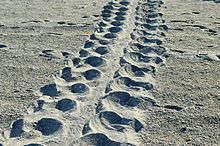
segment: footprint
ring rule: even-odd
[[[89,52],[83,49],[81,49],[79,53],[80,55],[80,57],[87,57],[89,54]]]
[[[42,110],[43,106],[45,103],[45,101],[43,100],[37,100],[36,106],[34,108],[34,112],[36,112]]]
[[[162,17],[164,15],[161,13],[150,13],[152,14],[147,14],[146,17],[149,18],[153,18]]]
[[[76,58],[72,59],[72,62],[74,66],[78,67],[82,65],[81,59],[79,58]]]
[[[86,85],[82,83],[75,83],[77,84],[72,84],[74,85],[70,86],[70,91],[73,93],[79,93],[77,94],[87,93],[89,91],[89,87]]]
[[[114,112],[110,111],[103,111],[105,112],[100,112],[98,115],[98,117],[103,125],[111,124],[109,125],[112,127],[106,126],[106,129],[113,130],[115,130],[119,132],[124,132],[122,131],[126,129],[122,126],[125,125],[130,125],[132,121],[132,120],[124,118],[123,118]]]
[[[133,65],[129,64],[125,64],[125,65],[115,72],[114,77],[112,78],[116,78],[120,76],[128,75],[136,77],[143,77],[145,76],[145,72],[144,70],[137,67]]]
[[[118,33],[123,30],[121,29],[123,28],[117,27],[112,27],[108,29],[110,30],[109,31],[112,33]]]
[[[109,49],[106,47],[100,47],[96,48],[95,52],[96,52],[102,55],[109,53]]]
[[[112,25],[116,27],[118,27],[124,25],[124,23],[120,21],[115,21],[111,22]]]
[[[116,79],[112,81],[108,84],[107,85],[105,93],[109,93],[108,92],[116,90],[116,91],[120,89],[129,90],[141,91],[144,90],[149,90],[153,89],[153,85],[151,83],[147,82],[143,82],[132,80],[131,78],[127,77],[120,77],[116,78]]]
[[[101,72],[98,70],[94,69],[90,69],[90,70],[85,71],[83,74],[87,81],[88,80],[93,80],[97,79],[101,77]]]
[[[134,107],[138,106],[138,103],[139,105],[141,101],[137,98],[131,96],[129,93],[121,91],[118,91],[110,93],[109,94],[103,97],[103,99],[107,99],[117,103],[121,105],[122,106]]]
[[[76,110],[76,102],[70,99],[64,98],[66,99],[59,100],[57,103],[56,107],[55,108],[63,112],[66,112],[72,110]]]
[[[45,87],[40,88],[40,93],[41,91],[43,95],[45,95],[49,96],[54,97],[59,95],[60,91],[57,90],[57,87],[55,83],[47,85],[43,86]]]
[[[95,34],[91,34],[90,36],[90,40],[98,40],[98,39]]]
[[[146,54],[152,51],[153,49],[154,48],[144,46],[138,43],[133,43],[131,44],[130,44],[128,48],[130,48],[132,51],[137,52],[146,52]]]
[[[10,134],[11,139],[13,137],[21,137],[21,136],[24,131],[23,130],[24,124],[24,120],[23,119],[19,119],[17,120],[14,122],[13,122]]]
[[[43,134],[41,135],[48,136],[54,134],[60,130],[61,130],[62,126],[62,125],[58,120],[50,118],[43,118],[37,122],[35,126],[35,129],[41,132]]]
[[[118,16],[123,16],[127,14],[127,13],[123,11],[118,11],[120,12],[116,12],[114,13]]]
[[[102,8],[105,10],[113,10],[115,8],[111,5],[107,5]]]
[[[62,69],[62,73],[61,78],[62,78],[66,81],[71,81],[72,79],[72,71],[71,67],[66,67]]]
[[[111,16],[111,14],[109,13],[103,13],[100,15],[104,18],[110,18]]]
[[[117,38],[117,35],[114,33],[108,33],[104,35],[104,38],[108,39],[112,39]]]
[[[84,48],[89,48],[94,47],[95,44],[94,43],[90,41],[86,41],[84,45]]]
[[[126,1],[123,1],[119,2],[121,5],[128,6],[130,2]]]
[[[126,64],[132,65],[136,67],[137,68],[139,69],[137,70],[141,70],[146,73],[154,73],[156,71],[156,67],[148,64],[147,65],[139,64],[141,65],[137,64],[132,64],[128,62],[122,58],[120,60],[120,65],[122,66]]]
[[[141,43],[142,44],[151,44],[155,43],[157,45],[161,45],[162,43],[163,42],[159,39],[149,39],[145,37],[139,37],[138,39],[137,37],[137,42]]]
[[[102,45],[109,45],[111,42],[109,40],[99,39],[99,43]]]
[[[118,21],[124,21],[126,18],[122,16],[116,16],[114,19]]]
[[[145,63],[147,66],[147,64],[151,65],[155,63],[156,64],[162,64],[163,62],[163,60],[158,56],[153,57],[149,56],[146,55],[146,56],[140,53],[136,52],[131,52],[127,54],[120,60],[126,62],[131,62],[129,63],[133,62],[133,64],[140,64],[144,65]],[[143,62],[144,64],[142,64]]]
[[[98,67],[102,66],[106,64],[106,61],[103,59],[99,57],[93,56],[91,56],[85,59],[85,63],[90,65],[94,67]]]
[[[102,27],[106,27],[107,25],[105,22],[101,21],[98,25]],[[90,37],[90,39],[91,39],[91,38]]]
[[[121,106],[121,107],[130,109],[135,107],[139,109],[146,110],[146,108],[148,108],[154,106],[158,106],[157,102],[156,101],[153,97],[147,96],[138,96],[140,95],[133,96],[129,93],[124,91],[113,91],[115,92],[111,92],[103,97],[101,101],[99,102],[97,107],[96,108],[96,113],[98,113],[106,108],[105,107],[106,104],[109,105],[117,107],[117,108]]]
[[[141,122],[134,118],[135,119],[131,119],[125,118],[121,116],[115,112],[111,111],[103,111],[99,113],[98,114],[96,118],[100,121],[95,123],[96,124],[102,124],[100,125],[96,125],[99,127],[104,126],[106,130],[113,130],[119,132],[123,132],[127,130],[125,129],[129,127],[134,129],[136,133],[137,132],[139,131],[143,128],[143,124]],[[94,127],[90,127],[91,129]]]
[[[125,7],[120,7],[118,10],[122,12],[127,11],[129,9]]]
[[[99,146],[135,146],[129,143],[122,143],[114,141],[108,138],[105,134],[99,133],[95,133],[93,134],[89,134],[84,136],[79,140],[73,143],[72,145],[86,145],[90,144],[88,145]]]

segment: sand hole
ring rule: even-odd
[[[74,93],[84,93],[89,91],[89,87],[86,85],[82,83],[75,83],[77,84],[73,84],[70,88],[71,92]]]
[[[107,40],[100,39],[99,42],[101,45],[107,45],[111,43],[109,42],[111,41]]]
[[[71,67],[66,67],[62,69],[62,73],[61,78],[62,78],[67,81],[71,81],[72,79],[72,72]]]
[[[102,119],[105,120],[103,119],[107,120],[110,124],[118,124],[125,125],[129,125],[129,122],[133,121],[132,120],[124,118],[123,118],[116,113],[111,111],[105,111],[100,113],[99,112],[99,117],[102,121]]]
[[[124,21],[126,18],[122,16],[116,16],[114,19],[118,21]]]
[[[101,21],[98,25],[102,27],[106,27],[107,25],[105,22]]]
[[[140,105],[140,100],[138,98],[132,97],[129,93],[121,91],[117,91],[119,92],[115,92],[108,94],[110,95],[108,95],[103,98],[107,98],[113,101],[118,103],[122,106],[136,107],[139,103]]]
[[[45,103],[45,101],[43,100],[37,100],[37,105],[34,109],[34,113],[35,112],[42,110],[43,106]]]
[[[92,57],[88,57],[85,61],[85,63],[89,64],[94,67],[98,67],[104,64],[105,62],[102,58],[94,56],[90,56]]]
[[[129,9],[125,7],[121,7],[120,6],[119,11],[127,11]]]
[[[147,18],[154,18],[163,16],[163,14],[161,13],[151,13],[147,15]]]
[[[144,28],[148,29],[149,30],[155,30],[159,27],[157,25],[153,26],[155,25],[145,24],[143,24]]]
[[[111,14],[107,13],[103,13],[100,15],[104,18],[110,18],[111,16]]]
[[[110,139],[105,135],[101,133],[94,133],[96,134],[91,134],[85,135],[82,139],[81,137],[80,145],[87,145],[89,143],[90,145],[99,146],[133,146],[132,144],[126,143],[121,143],[114,141]]]
[[[97,40],[98,38],[94,35],[96,34],[91,34],[90,37],[91,40]]]
[[[161,30],[167,31],[168,30],[168,26],[166,25],[160,25],[159,28]]]
[[[148,39],[145,37],[141,37],[137,38],[137,41],[140,43],[155,43],[157,45],[161,45],[162,43],[162,41],[158,39]]]
[[[101,72],[95,69],[89,69],[91,70],[86,70],[88,71],[84,72],[84,76],[86,79],[87,80],[92,80],[97,79],[101,77]]]
[[[104,38],[111,39],[117,38],[117,35],[114,33],[108,33],[104,35]]]
[[[151,58],[147,56],[142,55],[141,53],[136,52],[132,52],[128,54],[130,55],[129,56],[133,61],[138,62],[142,62],[147,63],[151,61]]]
[[[96,52],[102,55],[107,54],[109,51],[107,47],[100,47],[96,48],[95,52]]]
[[[121,84],[126,86],[132,89],[136,90],[140,90],[140,88],[142,88],[146,90],[150,90],[154,87],[153,86],[151,83],[145,82],[141,82],[135,81],[128,77],[120,77],[118,78],[117,79],[119,84]]]
[[[114,21],[110,23],[114,26],[122,26],[124,23],[120,21]]]
[[[121,11],[114,13],[118,16],[122,16],[126,15],[126,12],[122,11]]]
[[[84,135],[88,133],[90,130],[91,132],[91,129],[89,125],[89,122],[85,124],[83,128],[82,133]]]
[[[86,41],[84,45],[84,48],[89,48],[94,47],[94,43],[90,41]]]
[[[87,57],[89,54],[89,52],[83,49],[81,49],[79,53],[80,55],[80,57]]]
[[[160,57],[156,57],[155,62],[157,64],[159,64],[163,62],[163,61]]]
[[[103,21],[107,22],[108,24],[111,20],[110,17],[103,17]],[[99,32],[104,32],[104,28],[103,27],[102,31]]]
[[[66,112],[71,110],[75,110],[76,108],[76,102],[70,99],[66,99],[68,98],[60,100],[59,100],[55,108],[61,111]]]
[[[17,121],[13,122],[10,134],[10,137],[20,137],[22,135],[24,124],[24,120],[22,119],[18,119],[20,120],[15,120]]]
[[[161,55],[166,52],[166,49],[164,47],[160,46],[154,46],[153,49],[154,47],[154,52],[155,52],[159,55]]]
[[[117,27],[112,27],[108,29],[110,30],[109,31],[112,33],[117,33],[123,30],[121,29],[123,28]]]
[[[74,66],[78,66],[81,65],[81,59],[79,58],[76,58],[72,59],[72,61]]]
[[[125,6],[129,5],[130,2],[126,1],[121,1],[120,4]]]
[[[60,92],[57,90],[57,87],[55,83],[51,84],[45,86],[41,88],[40,87],[40,91],[43,95],[52,96],[50,97],[58,96]]]
[[[102,8],[105,10],[113,10],[115,8],[111,5],[107,5]]]
[[[48,136],[57,132],[62,128],[62,125],[58,120],[50,118],[43,118],[37,122],[36,125],[35,129],[41,132],[43,134],[41,135]]]
[[[130,64],[126,64],[123,68],[125,72],[126,72],[132,76],[143,77],[144,77],[145,74],[143,70],[135,66]],[[114,78],[118,78],[116,77],[120,76],[120,69],[116,72],[115,73]]]
[[[136,119],[135,118],[134,126],[135,132],[139,132],[143,127],[143,124],[139,121]]]

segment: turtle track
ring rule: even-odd
[[[134,22],[135,26],[130,35],[131,40],[127,46],[123,50],[124,54],[119,61],[120,67],[115,73],[113,79],[106,85],[105,95],[101,97],[96,108],[96,115],[89,120],[84,126],[82,133],[84,136],[79,140],[73,142],[73,144],[80,144],[85,142],[85,137],[87,142],[99,141],[93,137],[95,136],[105,135],[108,138],[110,142],[115,142],[120,145],[144,145],[141,141],[140,132],[145,125],[144,119],[147,109],[157,106],[161,106],[149,91],[153,89],[154,85],[154,79],[151,75],[158,71],[161,67],[166,65],[165,58],[166,50],[163,46],[163,38],[168,28],[165,24],[165,22],[162,18],[163,14],[160,11],[160,6],[164,3],[159,0],[139,0],[135,12],[135,20]],[[163,107],[166,107],[173,110],[169,104]]]
[[[103,7],[101,14],[101,20],[96,24],[94,33],[90,35],[88,40],[87,40],[79,51],[78,57],[72,58],[67,57],[72,55],[68,53],[64,60],[65,66],[58,75],[54,77],[55,82],[44,86],[37,93],[35,93],[41,97],[32,105],[28,109],[28,114],[12,123],[10,131],[5,131],[4,134],[6,138],[3,144],[10,145],[66,145],[70,145],[70,142],[79,138],[82,136],[83,123],[85,123],[95,114],[95,110],[99,97],[104,95],[105,89],[104,87],[114,75],[114,71],[118,69],[119,65],[114,63],[119,60],[119,56],[123,56],[123,50],[117,49],[127,45],[130,40],[129,34],[134,26],[130,21],[133,21],[134,8],[136,4],[135,0],[127,1],[129,0],[112,0]],[[108,138],[101,134],[102,140],[108,140]],[[89,136],[84,139],[88,139],[89,137],[98,138],[95,134],[94,136]],[[115,144],[118,142],[111,142],[111,144]]]

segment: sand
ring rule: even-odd
[[[91,2],[84,0],[79,1],[57,0],[52,2],[39,0],[35,1],[24,1],[20,2],[4,0],[0,2],[1,7],[0,38],[1,67],[0,86],[0,116],[0,145],[8,146],[21,145],[57,146],[62,145],[68,146],[83,145],[109,146],[124,145],[205,145],[220,145],[220,115],[219,71],[220,45],[219,36],[220,26],[219,1],[188,0],[184,1],[178,0],[174,1],[170,0],[163,1],[157,0],[114,0],[110,1],[104,0]]]

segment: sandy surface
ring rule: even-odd
[[[188,0],[166,0],[163,4],[158,0],[131,0],[109,1],[105,0],[89,2],[85,0],[57,0],[52,2],[43,0],[31,1],[27,0],[19,1],[2,0],[0,12],[0,62],[0,144],[7,146],[35,144],[48,146],[53,145],[96,145],[100,146],[133,145],[202,145],[220,145],[220,93],[219,89],[220,79],[220,5],[218,1]]]

